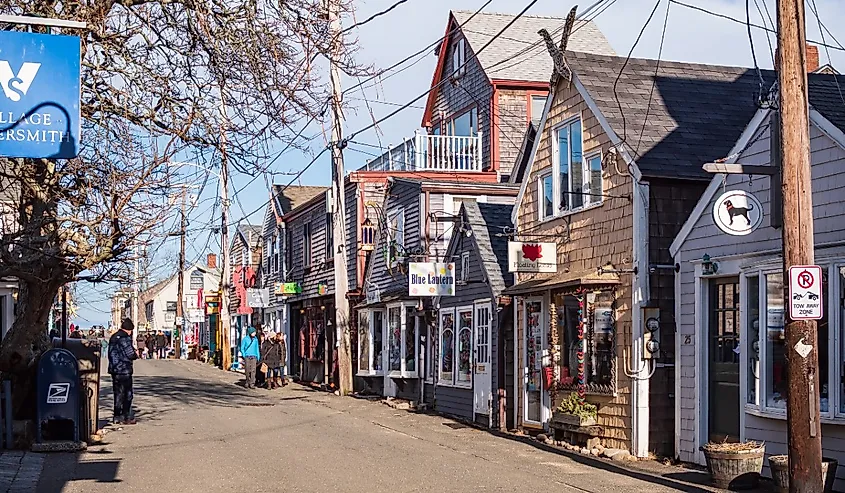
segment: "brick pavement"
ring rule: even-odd
[[[40,476],[43,468],[44,460],[44,454],[18,451],[5,451],[0,453],[0,493],[27,493],[35,491]]]

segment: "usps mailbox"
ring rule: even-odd
[[[53,429],[51,422],[63,423],[55,429],[67,430],[72,423],[73,439],[74,443],[79,441],[79,414],[80,410],[79,401],[79,372],[77,359],[69,350],[58,348],[47,350],[39,361],[37,382],[38,390],[38,402],[37,406],[38,416],[36,431],[37,442],[42,443],[43,427],[49,426]]]

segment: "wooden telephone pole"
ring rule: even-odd
[[[336,348],[338,355],[339,390],[341,395],[346,395],[353,391],[349,301],[347,297],[348,289],[348,277],[346,257],[345,196],[343,149],[344,145],[342,130],[343,117],[342,112],[342,96],[339,60],[342,55],[342,37],[339,0],[327,0],[328,14],[332,39],[330,78],[332,87],[332,162],[333,166],[332,197],[333,210],[328,212],[332,214],[334,265]]]
[[[183,190],[181,200],[181,212],[180,231],[178,234],[180,237],[180,251],[178,260],[177,277],[178,275],[177,290],[176,321],[176,331],[173,339],[174,347],[174,354],[176,359],[181,359],[181,344],[183,336],[183,331],[186,324],[184,319],[185,315],[183,308],[184,298],[184,273],[185,251],[186,218],[185,213],[185,195],[187,190]]]
[[[810,159],[809,118],[806,58],[805,14],[803,2],[779,0],[778,5],[778,81],[780,124],[780,155],[782,168],[784,281],[788,280],[791,265],[814,265],[814,237]],[[787,415],[790,493],[817,493],[823,491],[818,362],[817,323],[813,320],[798,321],[789,319],[785,329],[787,372]],[[804,358],[797,349],[806,345],[812,346]],[[785,299],[790,300],[790,289],[785,281]]]

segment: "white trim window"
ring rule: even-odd
[[[582,125],[580,117],[567,122],[553,130],[553,165],[557,169],[558,177],[553,184],[553,196],[557,198],[555,217],[602,203],[603,194],[601,153],[589,154],[586,159],[583,153]],[[552,217],[546,214],[548,208],[544,205],[541,218]],[[539,196],[545,196],[547,182],[541,182],[543,193]]]
[[[470,257],[470,252],[462,252],[461,257],[461,266],[459,278],[459,281],[465,283],[469,281]]]
[[[426,358],[426,382],[430,383],[434,383],[438,380],[439,360],[440,334],[440,324],[439,321],[436,323],[428,325],[428,330]]]
[[[538,219],[543,220],[554,216],[554,200],[555,192],[554,179],[552,173],[548,173],[539,177],[537,186],[538,206]]]
[[[439,319],[441,352],[439,357],[438,385],[468,388],[472,388],[473,348],[473,306],[468,306],[457,308],[441,309]]]
[[[418,374],[419,334],[418,319],[414,314],[414,304],[396,304],[387,306],[387,370],[391,377],[406,378],[417,378]]]
[[[455,309],[441,309],[439,313],[439,343],[440,351],[438,363],[438,376],[437,381],[438,385],[447,386],[454,386],[455,347],[456,341],[455,320]]]
[[[273,236],[273,241],[275,245],[274,252],[275,252],[273,260],[274,264],[273,271],[278,273],[281,272],[280,258],[281,258],[283,248],[282,243],[282,237],[279,233]]]
[[[398,264],[398,258],[404,255],[405,221],[404,209],[400,208],[388,214],[387,229],[387,233],[389,241],[388,250],[388,265],[395,268]]]
[[[457,325],[458,323],[456,342],[456,370],[455,385],[459,387],[472,388],[473,348],[473,306],[459,308],[457,311]]]
[[[542,379],[542,370],[545,344],[544,333],[546,326],[544,314],[544,298],[525,298],[523,314],[525,331],[523,335],[524,367],[523,414],[524,421],[534,423],[542,423],[544,419],[544,391]]]
[[[358,316],[358,328],[359,332],[358,355],[358,376],[379,376],[383,375],[383,358],[384,310],[360,310]]]
[[[466,73],[465,60],[465,41],[463,38],[459,38],[453,45],[452,58],[452,69],[453,73],[452,77],[457,78],[462,76]]]

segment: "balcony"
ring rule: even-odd
[[[424,134],[418,131],[412,138],[406,139],[398,146],[388,146],[387,152],[369,161],[365,166],[361,167],[358,171],[409,171],[480,172],[483,168],[481,131],[475,136],[455,136],[433,135]]]

